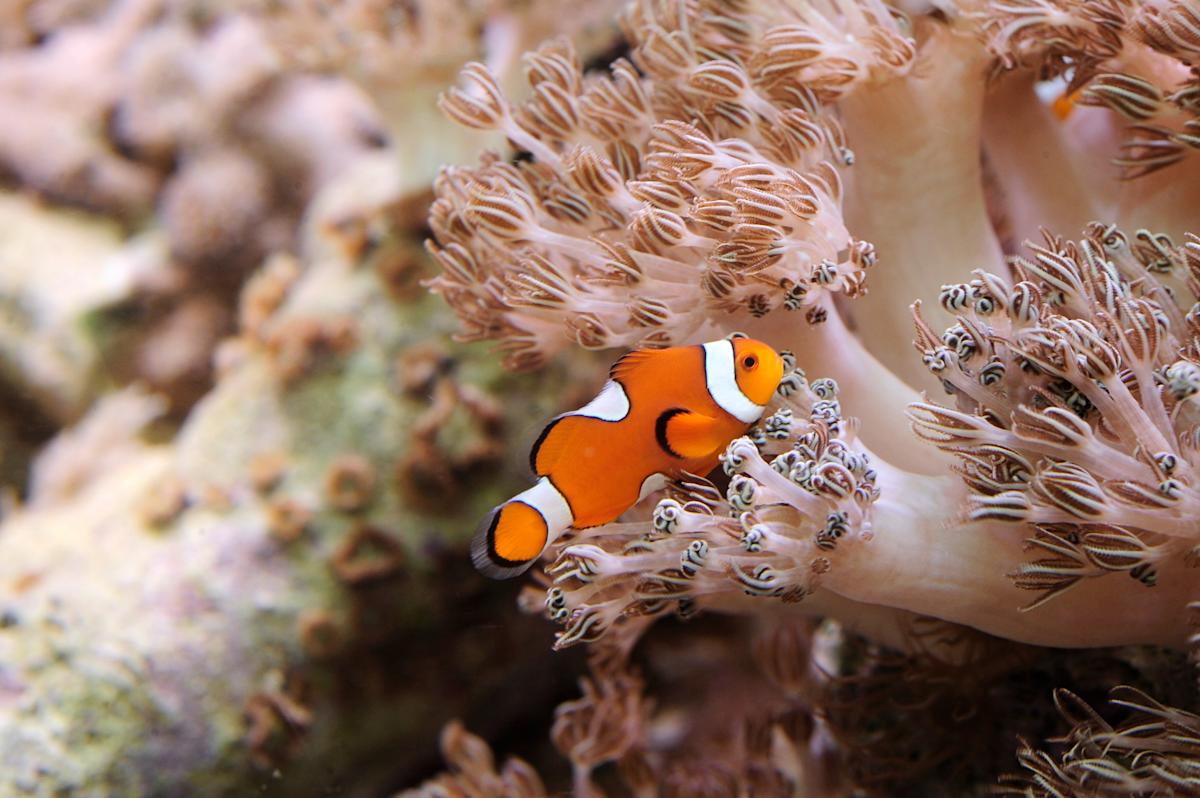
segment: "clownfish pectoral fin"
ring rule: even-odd
[[[680,408],[675,408],[661,413],[656,423],[656,437],[659,444],[667,453],[677,457],[689,459],[703,457],[713,454],[727,443],[717,420],[705,415]]]
[[[485,518],[477,529],[471,545],[471,557],[476,569],[485,575],[494,579],[505,579],[517,576],[525,572],[538,560],[548,541],[548,530],[545,520],[538,511],[523,502],[510,501],[493,509]]]

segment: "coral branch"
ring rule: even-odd
[[[915,387],[929,382],[902,352],[901,342],[890,332],[902,327],[906,304],[916,298],[931,299],[939,286],[960,276],[965,265],[1003,275],[1002,255],[986,211],[978,152],[984,101],[986,59],[982,48],[974,39],[934,25],[926,25],[916,64],[908,76],[868,86],[842,100],[841,107],[856,161],[848,177],[847,216],[849,228],[876,244],[882,263],[870,292],[852,312],[865,344],[885,365]]]
[[[1077,230],[1093,219],[1112,218],[1119,168],[1109,162],[1116,151],[1119,135],[1107,113],[1080,107],[1068,120],[1060,120],[1035,91],[1035,74],[1022,72],[999,77],[988,93],[985,104],[982,137],[989,170],[1000,190],[999,204],[1007,222],[1012,245],[1036,236],[1040,226],[1058,230]]]

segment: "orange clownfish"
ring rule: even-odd
[[[526,571],[567,528],[583,529],[611,522],[651,492],[665,486],[667,479],[686,472],[705,474],[715,467],[725,447],[759,420],[784,375],[783,359],[769,345],[747,338],[733,338],[692,346],[630,351],[612,366],[610,377],[597,396],[583,408],[557,416],[545,427],[532,449],[529,462],[538,479],[535,485],[492,510],[478,529],[470,550],[476,569],[493,578],[508,578]]]

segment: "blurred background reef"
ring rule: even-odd
[[[481,514],[518,483],[531,420],[554,414],[600,372],[583,361],[532,377],[507,374],[487,348],[454,345],[451,315],[418,284],[433,273],[422,247],[429,190],[438,163],[470,160],[488,137],[463,132],[438,113],[434,101],[466,60],[483,59],[514,78],[517,55],[564,24],[556,2],[427,2],[385,8],[372,3],[231,3],[183,0],[14,0],[0,6],[0,477],[0,796],[379,795],[436,771],[438,730],[452,717],[473,718],[484,732],[521,735],[573,689],[571,669],[551,669],[551,630],[534,618],[493,616],[495,606],[512,607],[516,588],[477,579],[461,548]],[[588,3],[570,20],[598,52],[617,40],[605,3]]]

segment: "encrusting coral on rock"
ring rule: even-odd
[[[426,742],[410,718],[468,711],[475,692],[431,707],[397,687],[410,678],[464,679],[459,667],[430,666],[436,650],[469,666],[480,641],[527,651],[512,658],[512,668],[533,668],[546,653],[535,630],[497,628],[477,639],[449,638],[431,619],[461,618],[488,594],[475,589],[450,595],[436,587],[447,575],[443,552],[504,489],[502,467],[522,417],[555,412],[528,378],[521,382],[529,399],[498,405],[492,394],[514,380],[484,359],[434,343],[448,332],[431,299],[418,296],[399,302],[386,290],[387,264],[406,252],[421,257],[408,232],[381,216],[371,223],[380,237],[364,258],[344,258],[346,243],[317,235],[302,259],[282,258],[269,263],[243,294],[241,333],[221,346],[221,377],[171,442],[147,430],[165,410],[162,399],[135,392],[112,394],[37,459],[27,501],[7,515],[0,530],[0,767],[14,795],[145,795],[171,792],[218,796],[268,788],[292,795],[312,778],[386,784],[395,771],[371,772],[373,753],[408,737],[412,758],[388,758],[391,768],[418,767]],[[509,670],[472,677],[480,691],[503,689]],[[388,664],[396,651],[406,651],[404,668]]]
[[[0,276],[0,396],[17,410],[0,415],[4,483],[19,488],[32,451],[59,427],[77,421],[92,401],[111,388],[138,383],[168,397],[170,418],[179,422],[212,385],[214,349],[235,327],[235,305],[241,287],[268,253],[297,250],[300,219],[312,199],[337,176],[346,185],[348,171],[358,176],[343,192],[374,196],[387,183],[402,212],[422,216],[413,200],[425,196],[437,163],[468,157],[480,141],[456,136],[454,124],[438,115],[432,100],[464,59],[484,57],[502,71],[552,17],[521,4],[464,4],[449,14],[445,3],[415,4],[402,16],[383,13],[370,2],[342,5],[335,25],[310,3],[238,4],[152,0],[85,1],[31,0],[6,6],[0,33],[0,104],[7,120],[0,130],[0,176],[7,192],[0,200],[0,259],[5,265]],[[590,3],[588,13],[575,18],[597,50],[607,46],[614,32],[601,21],[605,4]],[[74,256],[86,244],[96,266],[82,267]]]
[[[890,6],[870,1],[773,3],[637,0],[620,17],[631,51],[604,71],[584,72],[569,42],[558,39],[525,56],[530,98],[510,100],[483,63],[470,64],[442,99],[443,111],[465,126],[502,132],[519,157],[486,152],[475,167],[447,166],[436,182],[429,248],[443,270],[430,284],[460,317],[463,339],[498,341],[511,368],[535,370],[573,347],[614,350],[696,343],[740,331],[787,351],[788,371],[764,420],[727,447],[719,474],[687,477],[611,524],[584,530],[551,546],[543,574],[521,604],[562,624],[555,647],[586,643],[624,661],[660,616],[726,612],[769,625],[808,615],[827,617],[879,644],[948,663],[969,664],[976,655],[954,635],[918,642],[919,616],[966,626],[1008,642],[1067,649],[1153,644],[1181,650],[1194,629],[1186,607],[1200,596],[1200,501],[1194,472],[1200,467],[1200,158],[1195,157],[1200,14],[1190,2],[960,2]],[[1019,757],[1046,794],[1087,794],[1098,777],[1116,791],[1194,790],[1199,756],[1188,711],[1163,707],[1142,693],[1117,691],[1117,703],[1180,731],[1179,741],[1138,748],[1140,719],[1115,727],[1061,692],[1077,744],[1058,762],[1028,746]],[[744,775],[711,794],[744,793]],[[589,686],[583,706],[607,703]],[[652,737],[629,727],[630,747]],[[577,769],[587,759],[560,744]],[[1144,751],[1160,751],[1166,764],[1149,763]]]
[[[286,70],[260,27],[245,15],[200,13],[191,3],[171,4],[150,0],[123,0],[87,7],[45,2],[22,4],[30,24],[44,25],[58,4],[57,23],[33,41],[0,51],[0,103],[8,120],[0,132],[0,176],[25,192],[113,219],[113,229],[125,234],[118,257],[137,267],[119,276],[109,263],[76,277],[81,286],[102,285],[106,301],[91,306],[72,334],[89,355],[69,377],[91,383],[65,412],[55,407],[58,423],[75,421],[88,400],[111,383],[142,382],[169,397],[173,416],[180,418],[211,385],[211,355],[218,340],[233,330],[232,308],[241,284],[268,251],[295,247],[295,231],[307,202],[333,175],[379,148],[370,134],[377,115],[353,86]],[[35,318],[34,331],[41,335],[37,306],[52,303],[55,287],[21,286],[8,298]],[[6,330],[2,340],[18,349],[36,335]],[[21,373],[12,381],[14,393],[32,387]]]

